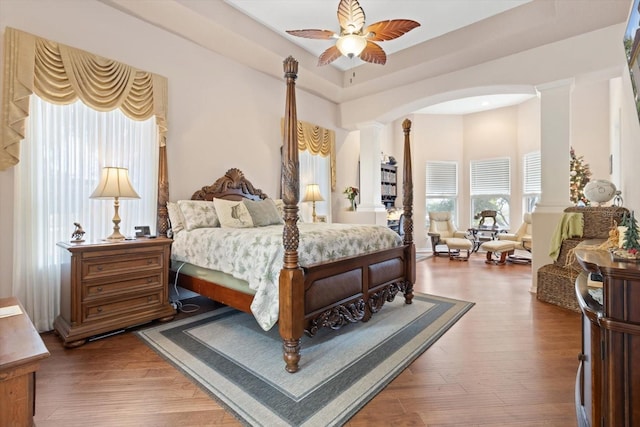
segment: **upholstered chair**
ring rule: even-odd
[[[532,247],[532,220],[531,213],[525,213],[523,217],[523,222],[520,226],[515,233],[499,233],[496,237],[500,240],[507,240],[516,242],[515,249],[525,250],[530,252]]]
[[[465,238],[467,233],[464,231],[458,231],[452,220],[450,211],[433,211],[428,213],[429,219],[429,227],[428,234],[431,239],[433,252],[435,255],[442,254],[449,256],[449,250],[437,250],[436,246],[445,245],[448,238]]]

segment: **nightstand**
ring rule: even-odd
[[[120,242],[76,243],[59,242],[58,246],[62,251],[60,313],[54,323],[55,332],[61,337],[66,347],[76,347],[84,344],[87,338],[155,320],[167,321],[173,319],[175,311],[168,298],[168,273],[170,262],[170,246],[173,240],[165,238],[139,238]]]

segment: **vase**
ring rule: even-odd
[[[352,211],[356,211],[356,204],[355,199],[350,199],[350,209],[348,210]]]

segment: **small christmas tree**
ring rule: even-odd
[[[588,206],[590,203],[584,194],[584,187],[589,182],[591,174],[588,164],[584,163],[583,156],[576,156],[574,149],[572,147],[570,150],[570,201],[576,205],[581,204]]]
[[[635,255],[640,251],[640,245],[638,231],[638,225],[632,210],[630,217],[627,218],[626,225],[626,229],[624,237],[623,248]]]

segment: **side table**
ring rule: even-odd
[[[470,240],[474,241],[473,252],[477,252],[482,244],[483,243],[497,239],[496,238],[497,234],[507,232],[508,230],[499,226],[493,225],[495,226],[479,226],[470,228],[467,230],[470,236]]]
[[[0,317],[0,426],[34,426],[33,417],[35,413],[35,376],[41,360],[49,356],[49,352],[18,299],[14,297],[0,299],[0,309],[19,309],[22,313]]]

